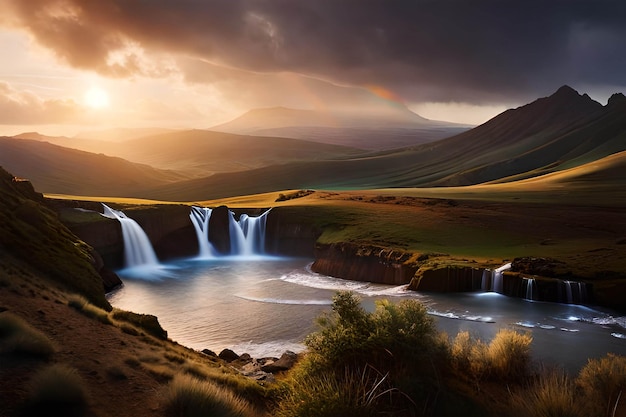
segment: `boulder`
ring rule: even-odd
[[[233,351],[229,349],[224,349],[219,353],[218,357],[223,360],[227,362],[232,362],[238,359],[239,359],[240,356]]]
[[[261,370],[265,372],[272,373],[284,371],[291,369],[296,363],[298,358],[297,354],[291,351],[285,351],[277,361],[272,362],[268,362],[262,366],[261,365]]]
[[[209,349],[204,349],[200,352],[208,356],[215,357],[219,356],[216,353]]]

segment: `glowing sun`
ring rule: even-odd
[[[110,103],[109,96],[106,91],[99,87],[92,87],[84,93],[84,101],[85,105],[91,108],[96,109],[100,109],[108,107]]]

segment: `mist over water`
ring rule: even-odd
[[[314,319],[324,312],[329,312],[333,296],[337,290],[350,290],[359,294],[366,309],[373,310],[377,299],[397,301],[403,298],[415,298],[424,303],[440,329],[453,337],[460,331],[469,331],[472,336],[488,341],[502,328],[510,328],[522,332],[530,332],[533,337],[532,352],[535,359],[576,372],[591,358],[603,357],[607,352],[626,355],[626,318],[607,311],[601,311],[579,305],[538,302],[508,297],[492,292],[485,293],[427,294],[407,291],[405,286],[392,286],[343,280],[316,274],[309,270],[310,259],[257,256],[234,256],[209,259],[198,258],[182,260],[164,265],[165,273],[156,280],[136,273],[131,275],[118,271],[126,284],[108,297],[114,306],[140,313],[156,314],[172,340],[199,350],[207,348],[217,352],[228,347],[240,354],[246,352],[256,357],[278,356],[286,350],[300,351],[304,349],[303,340],[315,327]]]

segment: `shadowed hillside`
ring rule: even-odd
[[[286,138],[263,137],[240,135],[204,130],[190,130],[145,137],[125,142],[115,150],[115,154],[130,160],[162,168],[174,169],[201,175],[207,175],[218,172],[242,171],[275,164],[282,164],[295,161],[310,161],[343,157],[361,154],[361,150],[347,147]]]
[[[26,181],[17,179],[0,167],[0,381],[0,417],[64,416],[94,416],[105,417],[164,416],[173,401],[167,391],[169,381],[183,375],[193,375],[199,387],[220,385],[217,401],[234,397],[233,391],[246,398],[245,403],[251,411],[245,415],[257,415],[249,403],[263,404],[269,391],[255,381],[244,377],[221,360],[186,348],[170,340],[155,316],[130,312],[112,308],[105,297],[102,281],[94,268],[91,248],[70,232],[58,219],[56,213],[46,207],[44,198]]]
[[[146,187],[155,186],[184,179],[187,177],[172,171],[159,170],[146,165],[136,164],[122,159],[70,149],[44,142],[0,137],[0,164],[17,176],[31,180],[35,187],[42,192],[81,195],[133,195]]]

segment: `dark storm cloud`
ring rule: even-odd
[[[622,0],[477,0],[473,1],[435,0],[205,0],[0,0],[12,6],[14,22],[28,29],[38,40],[76,67],[93,69],[106,74],[124,76],[136,73],[159,75],[164,68],[149,68],[142,64],[141,48],[146,56],[172,54],[198,58],[220,65],[260,72],[291,71],[350,85],[375,85],[385,87],[407,100],[460,101],[480,103],[529,99],[553,90],[566,83],[574,85],[624,85],[626,81],[626,3]]]

